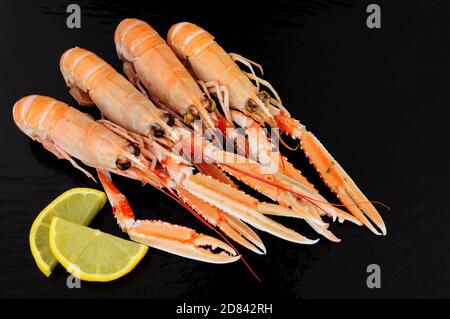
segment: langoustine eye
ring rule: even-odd
[[[131,161],[126,158],[122,156],[119,156],[116,161],[116,167],[121,170],[126,170],[130,168],[131,166]]]
[[[175,121],[175,120],[172,114],[168,113],[165,113],[163,116],[163,120],[165,121],[168,126],[172,127],[174,125]]]
[[[249,99],[247,102],[246,107],[248,111],[253,113],[257,111],[258,105],[253,99]]]
[[[186,114],[185,115],[185,120],[189,122],[193,122],[193,121],[201,119],[200,118],[200,114],[196,106],[195,105],[191,105],[188,110]]]
[[[264,91],[260,91],[258,94],[258,98],[265,104],[271,103],[270,102],[271,98],[269,94],[268,93]]]
[[[210,113],[214,112],[216,108],[216,104],[214,100],[210,99],[206,99],[204,102],[205,107],[208,112]]]
[[[157,123],[155,123],[151,125],[150,130],[153,136],[158,137],[163,137],[165,133],[164,129]]]
[[[140,152],[140,149],[138,145],[136,144],[131,143],[126,146],[128,147],[126,147],[129,152],[135,156],[139,156]]]

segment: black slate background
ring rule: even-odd
[[[376,1],[382,7],[382,30],[370,30],[365,25],[367,1],[287,1],[251,4],[219,2],[214,10],[209,3],[154,1],[81,1],[83,27],[79,30],[67,30],[65,9],[69,1],[4,1],[0,2],[0,169],[0,298],[158,298],[262,300],[301,298],[433,298],[450,297],[449,216],[450,197],[448,164],[450,159],[448,147],[450,60],[448,1]],[[228,51],[240,53],[265,65],[267,79],[277,88],[290,111],[314,132],[372,200],[379,200],[392,206],[390,212],[380,208],[388,228],[388,236],[383,238],[351,225],[333,225],[332,230],[344,240],[338,245],[322,240],[315,246],[299,246],[260,234],[268,249],[266,257],[241,250],[263,281],[258,283],[240,262],[229,265],[210,265],[189,260],[151,249],[146,257],[130,275],[111,283],[82,283],[82,289],[68,289],[65,283],[67,275],[61,267],[47,280],[36,268],[28,246],[28,232],[35,215],[52,199],[67,189],[80,186],[99,187],[64,161],[59,161],[39,145],[31,142],[15,127],[10,113],[14,102],[24,95],[35,93],[48,95],[76,106],[66,89],[58,68],[59,57],[64,50],[76,45],[94,51],[115,67],[120,68],[113,44],[113,31],[124,17],[136,17],[148,21],[164,36],[171,24],[184,20],[194,22],[209,30]],[[208,229],[176,204],[156,191],[122,178],[116,178],[117,183],[130,199],[141,218],[158,218],[193,227],[202,232],[210,233]],[[336,200],[325,188],[300,152],[288,154],[330,200]],[[366,286],[366,266],[372,263],[380,264],[382,271],[382,289],[369,290]],[[122,237],[107,206],[96,218],[93,226]],[[284,219],[283,223],[307,234],[313,235],[301,222]]]

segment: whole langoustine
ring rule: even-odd
[[[210,263],[227,263],[235,261],[239,258],[233,248],[218,239],[198,233],[193,229],[156,220],[136,220],[131,208],[127,200],[112,183],[109,172],[114,173],[148,183],[160,189],[170,187],[171,181],[167,174],[161,169],[153,169],[147,158],[142,155],[138,146],[131,144],[85,114],[61,102],[49,97],[36,95],[30,95],[19,100],[13,107],[13,118],[19,129],[31,138],[39,142],[48,150],[61,159],[67,159],[78,169],[91,177],[89,173],[75,162],[75,158],[89,166],[96,168],[101,182],[106,191],[116,219],[120,227],[135,241],[178,255]],[[223,251],[214,254],[208,247],[219,247]]]
[[[206,83],[216,95],[226,94],[229,98],[229,103],[222,108],[230,121],[234,119],[231,115],[230,108],[251,117],[261,125],[268,124],[298,139],[301,147],[324,181],[351,213],[375,234],[386,234],[386,227],[382,218],[378,212],[349,176],[312,133],[296,120],[291,117],[277,93],[268,82],[256,76],[251,66],[253,62],[240,56],[228,54],[214,39],[211,34],[194,24],[186,22],[174,24],[169,31],[167,42],[181,60],[190,66],[198,79]],[[250,67],[251,73],[243,72],[235,62],[235,60],[239,61]],[[267,92],[260,90],[260,85],[267,87],[271,92],[273,97]],[[223,93],[214,88],[220,86]],[[256,85],[250,81],[255,81]]]

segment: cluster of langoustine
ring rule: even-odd
[[[261,66],[237,54],[229,54],[220,47],[209,33],[192,23],[177,23],[169,30],[167,42],[146,22],[135,19],[124,19],[116,29],[114,41],[128,80],[92,52],[77,47],[67,50],[60,59],[60,69],[71,94],[80,105],[98,107],[104,118],[97,121],[68,105],[48,97],[35,95],[24,97],[16,103],[13,109],[14,121],[21,130],[59,158],[68,160],[78,169],[93,178],[76,160],[96,169],[98,177],[107,194],[119,226],[134,240],[177,255],[212,263],[229,263],[241,257],[227,239],[221,240],[198,233],[192,229],[155,220],[136,220],[127,199],[113,184],[110,173],[126,176],[157,188],[241,245],[259,254],[267,253],[260,238],[248,225],[288,241],[303,244],[314,244],[319,239],[310,239],[268,217],[272,215],[300,218],[307,222],[317,233],[332,241],[341,241],[331,231],[323,216],[367,226],[375,234],[386,234],[386,228],[380,215],[338,163],[332,157],[312,133],[290,116],[277,93],[269,83],[256,75],[253,65],[262,71]],[[342,202],[348,212],[328,202],[300,172],[274,146],[274,134],[267,134],[266,124],[299,140],[301,147],[324,181]],[[269,198],[272,202],[263,202],[243,192],[236,183],[235,178]],[[249,69],[248,73],[239,68],[237,61]],[[205,128],[215,132],[207,137],[203,132]],[[232,151],[223,149],[223,144],[232,145]],[[225,143],[219,143],[219,136],[225,136]]]

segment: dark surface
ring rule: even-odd
[[[382,6],[382,30],[370,30],[365,25],[367,1],[285,1],[269,7],[262,4],[247,8],[226,2],[216,3],[220,8],[196,7],[188,1],[181,5],[168,1],[152,1],[121,4],[117,2],[82,2],[82,27],[79,31],[66,29],[65,2],[33,1],[0,1],[0,105],[0,144],[2,148],[0,163],[0,296],[11,298],[94,298],[156,298],[223,299],[227,297],[242,301],[248,298],[259,301],[280,298],[366,298],[450,297],[449,216],[450,193],[448,138],[450,65],[448,6],[446,1],[376,1]],[[263,281],[259,284],[240,262],[229,265],[210,265],[185,259],[152,249],[133,272],[120,280],[105,284],[82,283],[82,289],[66,289],[66,272],[59,266],[48,280],[35,267],[28,245],[28,231],[37,212],[63,191],[76,186],[98,187],[64,161],[60,161],[21,133],[12,122],[11,107],[20,97],[32,93],[45,94],[76,106],[66,89],[58,67],[59,57],[64,50],[76,45],[94,51],[115,67],[120,68],[113,44],[113,31],[124,17],[136,17],[149,21],[164,37],[171,24],[184,20],[194,22],[209,30],[226,50],[239,53],[265,65],[267,79],[277,88],[289,110],[314,132],[372,200],[380,200],[392,206],[390,212],[380,208],[388,229],[388,237],[377,237],[365,229],[347,225],[332,225],[332,230],[344,241],[339,245],[322,240],[315,246],[299,246],[261,234],[268,250],[267,256],[258,256],[240,249]],[[207,228],[176,204],[153,189],[116,177],[117,183],[130,199],[139,217],[156,218],[194,227],[201,232],[209,233]],[[95,220],[94,227],[123,237],[107,206]],[[337,201],[325,189],[300,152],[288,154],[330,200]],[[366,287],[366,266],[372,263],[380,264],[382,272],[382,288],[371,290]],[[286,219],[284,223],[312,235],[302,223]]]

